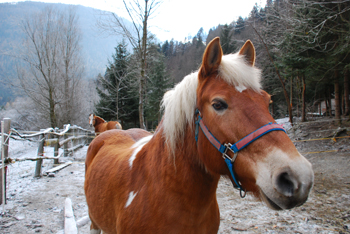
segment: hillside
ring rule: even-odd
[[[61,10],[67,9],[69,5],[63,4],[55,4],[36,2],[20,2],[15,4],[11,3],[1,3],[0,6],[0,82],[6,78],[10,78],[15,76],[15,60],[13,56],[16,55],[17,48],[22,44],[23,34],[21,31],[21,22],[27,17],[49,6],[53,6]],[[82,33],[82,39],[81,44],[83,57],[85,65],[85,78],[90,79],[96,77],[99,73],[103,73],[105,69],[109,59],[114,51],[114,47],[123,39],[121,37],[113,36],[101,35],[96,27],[96,20],[100,11],[92,8],[76,5],[78,6],[74,6],[80,22],[80,26]],[[0,106],[5,104],[13,95],[10,90],[2,84],[0,86]]]

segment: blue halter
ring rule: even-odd
[[[195,122],[196,125],[195,134],[196,143],[198,140],[199,126],[206,137],[217,150],[221,153],[224,160],[229,170],[234,182],[233,185],[236,188],[240,190],[240,195],[243,199],[246,193],[242,186],[236,178],[234,171],[234,162],[238,156],[238,152],[262,136],[272,131],[282,131],[286,132],[284,128],[280,125],[276,123],[269,123],[259,128],[246,136],[234,144],[229,143],[221,144],[212,134],[204,124],[198,109],[196,109],[197,120]],[[231,159],[227,152],[229,150],[235,154]]]

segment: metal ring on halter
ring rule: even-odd
[[[230,159],[233,164],[236,159],[238,155],[238,152],[235,152],[231,149],[232,145],[231,143],[226,143],[225,145],[224,143],[225,149],[225,150],[223,154],[222,155],[224,159],[226,158]],[[228,156],[227,151],[229,150],[234,153],[234,156],[231,158]]]

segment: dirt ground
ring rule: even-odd
[[[329,119],[321,119],[316,122],[304,124],[296,124],[292,129],[288,130],[288,134],[295,143],[300,152],[304,154],[313,165],[315,176],[315,184],[308,200],[303,206],[291,210],[281,211],[272,211],[262,203],[249,196],[243,199],[239,197],[239,193],[234,189],[228,180],[221,179],[217,193],[221,216],[220,233],[350,233],[350,139],[345,137],[350,133],[349,122],[343,121],[342,128],[338,129],[338,126]],[[89,223],[80,223],[87,215],[87,207],[83,190],[84,174],[84,159],[87,147],[83,147],[71,157],[63,158],[61,162],[70,160],[74,163],[58,172],[52,177],[44,176],[38,179],[32,178],[36,162],[26,162],[16,163],[10,166],[8,171],[7,200],[5,210],[0,217],[0,233],[63,233],[64,223],[64,202],[67,197],[71,198],[75,218],[78,222],[78,233],[89,233]],[[50,160],[45,160],[43,171],[53,166]],[[36,148],[34,146],[23,151],[27,153],[31,150],[35,153]],[[335,136],[342,137],[335,140],[329,139]],[[312,141],[302,141],[307,139],[319,139]]]

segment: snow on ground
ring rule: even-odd
[[[87,215],[87,207],[83,190],[84,178],[84,161],[87,149],[87,145],[69,157],[60,157],[60,163],[73,161],[73,164],[68,167],[61,170],[53,177],[44,176],[40,178],[33,178],[37,161],[24,161],[16,162],[8,166],[7,171],[7,203],[5,206],[5,215],[0,218],[0,233],[56,233],[64,227],[63,219],[65,198],[70,197],[74,203],[73,205],[76,219],[82,218]],[[26,158],[35,158],[38,150],[38,142],[16,141],[11,139],[9,146],[9,157],[13,159]],[[42,173],[54,167],[53,160],[44,159],[42,166]],[[44,147],[44,156],[53,156],[53,147]],[[88,233],[88,225],[85,226],[86,230],[79,233]],[[1,204],[0,213],[4,212]],[[61,149],[59,153],[63,153]]]
[[[13,140],[11,138],[9,146],[9,158],[14,159],[36,158],[38,150],[38,142],[23,141]],[[7,170],[9,174],[15,174],[21,177],[33,176],[35,168],[36,161],[32,161],[26,160],[28,161],[20,161],[8,166]],[[49,169],[53,168],[53,160],[43,160],[43,164],[42,173]],[[54,148],[45,146],[43,154],[45,156],[54,157]],[[63,153],[63,149],[59,149],[59,154]],[[63,157],[63,161],[60,162],[67,161]]]
[[[226,179],[220,180],[217,195],[221,215],[220,234],[232,233],[347,233],[350,227],[350,213],[349,162],[347,153],[323,154],[307,156],[309,160],[313,163],[315,172],[315,186],[307,202],[301,207],[285,211],[273,211],[249,195],[245,199],[240,198],[238,191],[233,188],[231,182]],[[54,177],[33,178],[36,162],[30,161],[17,162],[8,166],[8,176],[7,193],[8,203],[5,207],[6,214],[0,217],[0,233],[61,233],[64,226],[63,218],[65,197],[72,198],[73,210],[76,220],[86,217],[87,209],[83,188],[84,180],[84,162],[87,145],[69,157],[61,157],[60,162],[72,161],[73,164],[56,173]],[[9,154],[11,158],[36,157],[38,143],[32,142],[10,140],[10,147]],[[53,167],[53,160],[44,160],[42,172]],[[78,227],[79,233],[89,233],[89,223]],[[52,147],[45,147],[44,153],[48,156],[53,156]],[[276,120],[288,130],[288,119]]]
[[[289,121],[289,117],[285,117],[287,118],[277,119],[276,120],[277,123],[282,125],[286,131],[287,131],[292,128],[292,127]]]

